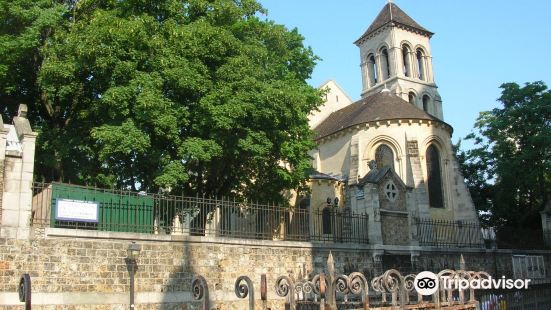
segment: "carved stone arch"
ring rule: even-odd
[[[365,57],[364,61],[367,61],[369,56],[372,54],[372,55],[376,56],[376,50],[372,48],[370,48],[370,49],[363,53],[363,57]]]
[[[426,48],[421,45],[416,45],[415,48],[414,53],[415,57],[416,77],[417,78],[423,81],[428,81],[428,76],[430,75],[428,71],[428,64],[427,57],[429,57],[429,53],[428,53]]]
[[[381,42],[377,47],[377,53],[378,53],[381,54],[379,53],[383,50],[381,49],[387,48],[385,49],[390,50],[389,44],[386,42]]]
[[[390,49],[386,42],[384,42],[378,47],[379,63],[380,63],[381,81],[382,81],[386,80],[390,78],[392,74],[392,62],[390,54]]]
[[[398,142],[393,138],[387,135],[380,135],[375,138],[371,140],[365,148],[363,154],[362,160],[362,164],[366,168],[368,162],[375,159],[376,152],[378,147],[383,144],[388,146],[392,150],[394,157],[394,168],[396,173],[402,178],[402,166],[401,159],[404,153]]]
[[[442,139],[435,135],[431,135],[424,140],[422,150],[428,194],[429,202],[430,207],[442,208],[446,208],[449,189],[448,188],[447,166],[447,162],[449,161],[446,145]]]
[[[413,51],[416,52],[419,48],[423,52],[425,56],[430,56],[430,54],[429,54],[427,49],[425,48],[426,47],[420,44],[418,44],[414,46]]]
[[[407,77],[412,77],[413,74],[412,57],[413,50],[412,45],[409,41],[405,40],[401,41],[399,47],[401,58],[400,56],[401,62],[402,67],[401,65],[402,74]]]
[[[425,91],[422,95],[421,97],[421,101],[423,105],[423,110],[428,113],[432,115],[435,114],[434,108],[433,97],[432,95]]]
[[[441,155],[442,161],[449,160],[449,154],[447,150],[447,144],[442,138],[437,135],[429,135],[422,141],[420,150],[421,154],[425,154],[428,147],[432,144],[434,144],[438,149]]]
[[[369,52],[366,57],[367,70],[369,82],[369,86],[372,87],[378,83],[380,79],[379,77],[377,55],[375,52]]]
[[[408,102],[409,102],[417,107],[417,103],[419,98],[418,94],[416,90],[412,88],[411,88],[407,90],[408,98]],[[414,102],[412,102],[411,94],[413,94],[414,98],[413,97]]]

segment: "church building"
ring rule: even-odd
[[[327,90],[325,105],[310,116],[310,125],[315,133],[317,148],[311,151],[315,173],[311,175],[311,191],[309,203],[311,210],[321,212],[326,208],[337,208],[343,212],[366,213],[369,217],[369,242],[375,244],[412,245],[415,238],[412,223],[414,218],[460,222],[478,222],[477,214],[452,149],[451,137],[453,132],[452,126],[445,122],[442,101],[435,83],[430,42],[433,33],[416,22],[395,4],[387,3],[366,31],[354,42],[360,51],[360,62],[363,86],[360,100],[355,102],[333,81],[327,82],[320,87]]]

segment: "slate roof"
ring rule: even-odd
[[[402,119],[403,120],[431,120],[441,122],[438,118],[430,115],[387,90],[379,93],[374,94],[358,101],[332,113],[314,129],[317,139],[327,136],[349,127],[370,122]]]
[[[367,183],[379,184],[384,177],[389,173],[395,175],[395,180],[400,183],[400,185],[407,189],[412,189],[412,187],[406,185],[390,166],[386,166],[381,169],[373,169],[368,172],[358,183],[357,186],[362,186]]]
[[[383,27],[392,22],[400,26],[407,28],[413,29],[421,32],[421,33],[430,37],[434,34],[417,23],[394,3],[387,3],[377,16],[373,22],[366,31],[354,44],[357,44],[364,38],[370,35],[379,29]]]
[[[338,177],[323,173],[320,172],[316,170],[312,169],[309,173],[309,179],[314,180],[326,180],[339,181],[343,181],[343,179]]]

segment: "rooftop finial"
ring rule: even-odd
[[[390,14],[390,18],[391,22],[393,20],[392,9],[392,2],[393,4],[392,0],[388,0]]]

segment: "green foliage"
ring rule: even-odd
[[[310,161],[306,152],[314,146],[306,115],[321,103],[320,93],[304,81],[309,78],[317,59],[303,43],[303,38],[298,32],[261,19],[262,8],[255,0],[188,0],[141,1],[87,0],[61,2],[26,0],[0,0],[2,27],[0,33],[0,54],[10,56],[0,59],[0,101],[9,103],[4,115],[15,110],[16,104],[25,103],[30,106],[31,122],[40,133],[38,140],[36,174],[37,179],[54,180],[155,191],[169,187],[174,193],[241,196],[263,200],[282,201],[282,190],[299,187]]]
[[[480,113],[475,126],[476,132],[471,134],[466,138],[474,141],[475,148],[458,154],[459,159],[475,204],[479,210],[484,212],[483,220],[487,225],[498,226],[540,226],[539,214],[548,200],[551,193],[551,92],[543,82],[533,82],[521,87],[515,83],[506,83],[501,86],[502,94],[499,100],[503,107]]]

